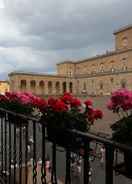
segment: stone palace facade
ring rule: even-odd
[[[127,87],[128,89],[132,89],[132,25],[129,25],[118,30],[114,32],[115,40],[115,49],[112,51],[108,51],[104,54],[83,60],[75,62],[69,61],[62,62],[57,64],[57,74],[55,75],[31,73],[17,72],[13,72],[9,74],[9,78],[10,88],[11,91],[30,91],[35,94],[44,96],[47,95],[60,95],[67,91],[79,96],[84,95],[108,95],[114,90]]]

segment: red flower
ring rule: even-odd
[[[81,105],[81,101],[77,98],[73,98],[71,102],[71,107],[79,107]]]
[[[10,101],[18,101],[18,98],[17,93],[13,92],[6,92],[5,94],[6,98]]]
[[[95,119],[94,113],[94,109],[93,108],[89,108],[88,112],[87,112],[89,123],[90,121],[92,125],[93,124]]]
[[[42,99],[38,97],[36,97],[32,99],[32,105],[37,107],[41,110],[43,110],[47,107],[47,103],[46,100]]]
[[[73,98],[73,96],[69,93],[64,93],[64,94],[61,98],[62,101],[64,101],[64,103],[69,104],[71,104],[71,102]]]
[[[48,105],[52,107],[53,107],[57,100],[57,99],[50,97],[48,100]]]
[[[6,96],[2,95],[0,95],[0,102],[7,102],[8,100]]]
[[[95,110],[94,111],[94,118],[97,119],[102,119],[103,116],[103,112],[101,110],[97,109]]]
[[[89,108],[88,113],[87,111],[88,119],[91,123],[92,124],[93,124],[95,120],[100,119],[102,119],[103,115],[102,111],[98,109]]]
[[[57,100],[55,104],[52,106],[54,111],[59,112],[63,112],[68,110],[68,108],[66,104],[61,100],[59,100],[61,99]]]
[[[93,104],[92,100],[89,99],[85,101],[84,104],[88,107],[93,105]]]

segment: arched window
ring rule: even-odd
[[[73,91],[73,83],[71,82],[69,84],[69,88],[71,94]]]
[[[60,83],[61,82],[57,81],[55,86],[56,90],[56,94],[59,94],[60,92]]]
[[[30,82],[30,86],[32,90],[34,90],[36,86],[36,81],[35,80],[31,80]]]
[[[115,82],[114,81],[113,77],[110,78],[111,83]]]
[[[96,72],[96,68],[95,64],[92,64],[91,68],[92,66],[92,72],[90,73],[95,74]]]
[[[21,80],[20,83],[20,88],[23,90],[27,89],[26,88],[26,80]]]
[[[100,63],[99,70],[99,72],[104,72],[104,63]]]
[[[52,94],[52,82],[50,81],[48,81],[48,93],[51,94]]]
[[[115,61],[112,60],[110,63],[110,68],[111,72],[115,72],[116,68],[115,70]]]
[[[63,93],[67,92],[66,91],[66,82],[64,82],[62,83],[63,89]]]
[[[121,82],[121,86],[122,88],[126,88],[127,86],[127,81],[124,79],[122,79]]]
[[[45,82],[41,80],[39,83],[39,87],[41,92],[41,94],[43,94],[45,85],[44,83]]]
[[[127,60],[128,59],[124,58],[122,60],[122,70],[125,71],[127,70]]]
[[[128,43],[128,38],[127,37],[123,37],[122,40],[122,45],[123,47],[127,47]]]
[[[86,90],[86,82],[84,82],[83,85],[83,90],[87,91]]]
[[[103,87],[103,82],[100,82],[99,86],[100,88],[100,90],[102,90],[104,86]]]

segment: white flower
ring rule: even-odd
[[[83,113],[86,111],[86,105],[83,103],[82,103],[80,108],[80,112]]]
[[[35,107],[34,106],[32,113],[33,116],[38,117],[40,118],[43,114],[40,112],[39,108]]]

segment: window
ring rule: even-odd
[[[63,89],[63,93],[67,92],[66,91],[66,87],[67,88],[66,82],[64,82],[62,83]]]
[[[111,83],[115,82],[114,81],[114,79],[112,78],[110,78]]]
[[[123,58],[122,61],[122,69],[123,71],[127,70],[127,58]]]
[[[74,83],[70,82],[69,87],[70,93],[74,92],[73,91],[73,84]]]
[[[104,72],[104,64],[102,62],[99,67],[99,72]]]
[[[100,90],[104,89],[103,88],[103,84],[104,83],[100,82]]]
[[[84,82],[83,86],[83,90],[86,90],[86,83]]]
[[[96,72],[96,68],[95,64],[92,64],[91,68],[92,66],[92,72],[90,73],[95,74]]]
[[[21,80],[20,85],[21,90],[22,89],[26,89],[26,80]]]
[[[115,61],[112,60],[110,63],[110,65],[111,69],[110,67],[111,72],[114,72],[115,71],[115,67],[114,64],[115,66]]]
[[[122,46],[125,47],[128,45],[128,38],[127,37],[123,37],[122,40]]]
[[[127,84],[127,81],[124,79],[122,79],[121,82],[121,86],[122,88],[126,88]]]
[[[35,89],[36,85],[36,81],[35,80],[31,80],[30,83],[30,85],[31,89]]]

